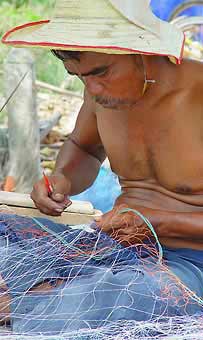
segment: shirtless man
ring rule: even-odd
[[[130,212],[117,214],[124,207],[135,209],[147,217],[152,224],[164,250],[164,259],[170,271],[177,276],[187,288],[193,291],[199,297],[191,302],[177,284],[173,285],[167,270],[153,270],[153,278],[142,266],[133,268],[128,275],[125,270],[114,275],[107,265],[106,277],[85,276],[91,289],[90,294],[97,291],[97,283],[111,283],[111,288],[105,292],[102,285],[99,290],[103,294],[99,300],[93,298],[95,303],[93,313],[91,299],[82,306],[78,300],[78,291],[77,278],[71,281],[71,285],[57,281],[58,285],[64,284],[58,305],[52,290],[53,298],[48,305],[42,294],[36,308],[40,307],[39,331],[44,332],[46,326],[49,331],[70,330],[67,321],[66,312],[74,318],[78,307],[89,309],[93,324],[88,313],[83,316],[90,328],[95,326],[94,320],[102,321],[118,312],[114,320],[151,320],[152,316],[165,315],[169,316],[191,314],[202,311],[202,304],[197,302],[202,295],[203,279],[202,259],[203,255],[203,183],[202,178],[203,166],[201,158],[202,150],[202,94],[203,82],[202,78],[203,64],[194,61],[182,60],[183,34],[168,24],[159,22],[149,11],[149,0],[88,0],[89,8],[86,0],[75,1],[67,0],[58,0],[56,8],[56,18],[51,22],[32,23],[12,30],[3,37],[4,43],[22,46],[47,46],[63,62],[68,73],[77,75],[85,85],[84,101],[78,116],[75,128],[59,152],[55,170],[49,180],[54,190],[50,198],[43,180],[35,184],[31,196],[40,211],[50,216],[59,216],[70,202],[68,196],[82,192],[94,182],[103,161],[108,157],[112,169],[119,177],[122,193],[118,198],[112,211],[107,213],[97,223],[102,230],[126,245],[135,245],[146,237],[152,237],[142,220]],[[131,307],[123,310],[116,303],[119,292],[119,285],[127,288],[129,280],[136,283],[132,288],[136,291]],[[61,318],[65,324],[59,324],[54,316],[57,311],[50,310],[52,325],[43,324],[43,315],[48,315],[48,308],[57,305],[63,306]],[[4,288],[9,287],[4,300],[0,300],[0,312],[10,317],[9,311],[12,286],[5,282]],[[32,318],[25,313],[27,306],[19,304],[12,314],[13,325],[15,325],[15,314],[23,316],[32,323]],[[172,289],[170,297],[175,298],[175,303],[168,298],[156,305],[156,296],[161,297],[166,284]],[[30,287],[29,293],[50,290],[47,282],[39,282],[38,286]],[[110,310],[104,315],[104,301],[110,302]],[[75,329],[79,329],[84,325],[75,319]],[[23,320],[17,331],[25,331]],[[86,286],[81,283],[80,288],[82,297]],[[28,327],[26,331],[36,330],[35,324]],[[76,293],[72,294],[72,285],[76,284]],[[71,33],[69,38],[65,28],[66,24]],[[170,62],[172,56],[176,61],[179,65]],[[144,303],[142,297],[149,292]],[[133,309],[133,315],[128,314]]]
[[[85,85],[85,98],[76,123],[75,129],[60,151],[54,173],[50,180],[54,188],[53,200],[48,197],[43,180],[36,184],[32,193],[32,198],[41,212],[54,216],[60,215],[66,203],[64,195],[74,195],[84,190],[91,185],[97,175],[102,162],[108,157],[113,170],[119,177],[122,193],[115,203],[115,209],[111,212],[104,216],[100,224],[105,231],[111,232],[110,218],[119,205],[123,204],[140,211],[151,221],[162,244],[169,247],[198,249],[203,250],[203,229],[202,225],[203,209],[203,180],[201,179],[203,168],[201,158],[202,138],[201,140],[203,106],[202,95],[203,82],[202,80],[203,64],[195,61],[184,60],[180,66],[173,65],[166,57],[148,56],[121,56],[93,53],[89,52],[81,53],[58,52],[59,56],[64,57],[64,65],[68,73],[78,75]],[[122,232],[133,234],[133,221],[123,228],[117,222],[117,228]],[[148,86],[146,92],[142,95],[145,71],[148,78],[157,81]]]

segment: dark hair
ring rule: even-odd
[[[52,54],[59,59],[64,62],[65,61],[69,59],[77,59],[75,60],[80,61],[81,52],[79,51],[74,51],[58,50],[51,50]]]

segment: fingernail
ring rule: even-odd
[[[61,194],[57,193],[55,195],[54,193],[54,198],[60,200],[61,200],[65,197]]]
[[[54,210],[57,212],[62,213],[63,211],[63,209],[60,209],[58,208]]]

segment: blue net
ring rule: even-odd
[[[172,339],[203,339],[203,304],[202,300],[203,276],[203,267],[201,259],[203,252],[197,251],[181,252],[161,247],[146,219],[146,225],[151,229],[151,237],[146,237],[138,244],[126,247],[108,235],[98,229],[96,225],[79,225],[75,227],[55,223],[48,219],[30,218],[14,215],[9,212],[0,214],[0,273],[1,277],[0,292],[0,313],[1,323],[4,327],[0,332],[0,338],[7,339],[53,339],[57,340],[68,339]]]

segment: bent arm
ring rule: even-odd
[[[54,174],[64,174],[71,182],[71,190],[70,195],[75,195],[90,187],[96,178],[102,163],[106,157],[105,152],[100,139],[97,127],[97,122],[95,112],[95,107],[94,103],[86,91],[85,95],[84,102],[80,111],[74,130],[62,147],[58,155],[54,172]]]
[[[203,212],[190,212],[192,213],[185,212],[181,213],[171,212],[157,212],[158,214],[160,213],[160,221],[161,221],[158,225],[156,229],[158,236],[163,237],[190,240],[195,240],[198,242],[203,242]]]
[[[160,239],[165,240],[171,240],[171,242],[178,240],[193,241],[196,243],[203,243],[203,212],[171,212],[155,209],[135,205],[129,206],[127,205],[125,206],[136,210],[143,214],[151,223],[154,228],[157,235]],[[122,209],[121,202],[118,198],[115,207],[117,209]]]

